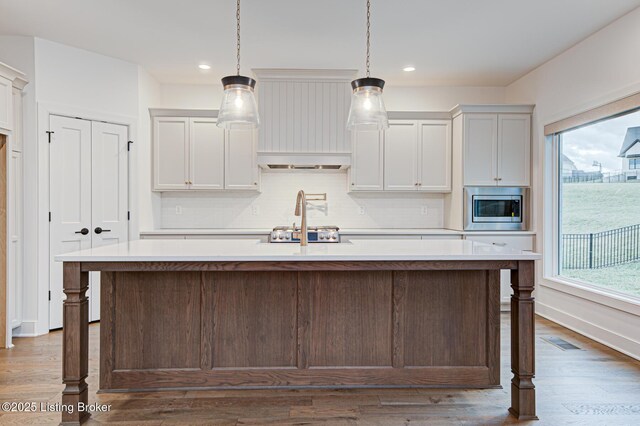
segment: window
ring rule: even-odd
[[[604,289],[640,297],[640,179],[640,158],[628,158],[640,150],[640,111],[631,112],[557,133],[559,154],[558,175],[559,226],[558,245],[558,275],[562,278],[579,281]]]

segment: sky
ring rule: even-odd
[[[604,121],[581,128],[563,133],[563,153],[574,162],[578,170],[591,171],[597,171],[598,167],[593,165],[594,161],[601,162],[603,173],[622,170],[622,159],[617,157],[625,137],[627,128],[640,126],[640,110],[631,114]]]

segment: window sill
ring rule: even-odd
[[[554,290],[559,291],[599,304],[628,313],[633,315],[640,316],[640,298],[633,296],[621,294],[603,290],[589,284],[574,280],[553,276],[555,277],[545,277],[540,281],[540,285]]]

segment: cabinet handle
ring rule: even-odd
[[[254,182],[253,185],[256,186],[259,184],[256,182]]]
[[[351,185],[354,186],[356,184],[352,182]]]
[[[74,232],[77,234],[79,234],[85,235],[89,234],[89,230],[86,228],[84,228],[79,231]]]
[[[96,227],[94,231],[96,234],[100,234],[104,232],[111,232],[111,230],[107,229],[103,229],[100,227]]]
[[[501,178],[497,178],[498,181],[501,181],[503,179]]]
[[[503,247],[507,245],[506,243],[501,243],[493,242],[492,245]]]

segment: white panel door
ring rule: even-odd
[[[434,191],[443,192],[451,190],[451,149],[452,145],[451,136],[451,122],[448,120],[434,120],[432,121],[420,121],[420,140],[418,157],[420,161],[418,187],[419,191]]]
[[[9,214],[8,230],[7,275],[8,299],[8,317],[11,328],[19,327],[22,322],[23,290],[23,229],[22,225],[23,207],[23,196],[22,153],[17,151],[10,151],[8,169],[9,174],[7,200],[7,209],[11,209],[11,214]]]
[[[469,114],[464,116],[464,186],[495,186],[497,182],[497,114]]]
[[[51,115],[49,122],[51,134],[50,153],[50,210],[51,214],[50,233],[50,329],[62,327],[62,311],[64,297],[62,279],[62,264],[53,260],[58,254],[90,248],[92,238],[91,219],[91,122],[86,120]]]
[[[418,122],[413,120],[396,120],[389,123],[389,128],[385,131],[384,158],[384,190],[414,191],[418,189]]]
[[[497,174],[499,186],[530,186],[530,178],[531,126],[531,116],[528,114],[502,114],[498,116],[498,147],[497,158],[498,170]]]
[[[258,190],[258,170],[256,154],[256,132],[252,129],[234,129],[225,131],[225,188],[235,190]]]
[[[224,189],[224,130],[217,127],[216,123],[217,119],[211,118],[190,118],[190,174],[189,183],[190,189],[204,189],[211,190]]]
[[[4,77],[0,77],[0,128],[4,129],[9,130],[13,129],[13,122],[12,109],[13,103],[12,86],[12,82]]]
[[[93,248],[111,244],[115,244],[128,241],[128,153],[127,149],[128,131],[126,126],[100,122],[93,122],[91,143],[92,147],[91,174],[91,218],[91,239]],[[90,309],[89,316],[90,321],[100,320],[100,275],[97,271],[90,274],[89,293]]]
[[[352,162],[350,170],[350,191],[376,191],[383,190],[384,162],[384,132],[375,130],[360,130],[352,132]]]
[[[154,161],[154,190],[181,190],[188,189],[189,143],[189,118],[181,117],[156,117],[154,120],[153,149]]]

